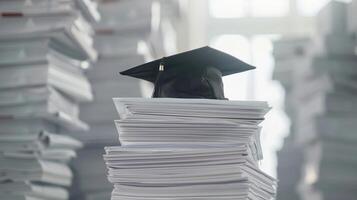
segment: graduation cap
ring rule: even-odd
[[[121,74],[145,80],[154,83],[154,89],[153,98],[161,98],[165,97],[170,98],[195,98],[218,99],[225,99],[224,94],[222,78],[224,76],[249,70],[256,68],[230,55],[210,47],[206,46],[201,48],[196,49],[149,62],[127,70],[119,73]]]

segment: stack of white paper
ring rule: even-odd
[[[299,143],[297,138],[300,126],[296,125],[298,121],[297,116],[300,111],[299,103],[301,100],[297,94],[300,94],[297,88],[297,84],[303,84],[302,77],[302,72],[310,62],[310,55],[314,49],[310,38],[286,38],[275,42],[274,47],[275,67],[273,75],[274,79],[279,81],[285,90],[285,111],[291,121],[290,134],[289,136],[285,138],[282,149],[277,152],[277,158],[278,164],[277,169],[277,173],[279,181],[279,186],[277,192],[277,200],[283,200],[287,199],[296,200],[301,200],[301,195],[299,191],[299,185],[301,180],[304,163],[305,162],[304,157],[303,146]],[[312,93],[319,91],[324,87],[317,83]],[[310,136],[307,133],[302,136]]]
[[[45,186],[38,184],[27,182],[7,182],[3,184],[0,190],[0,198],[5,199],[49,199],[64,200],[68,199],[68,193],[65,189],[57,187]],[[24,193],[31,194],[25,197],[24,197]],[[19,194],[19,191],[23,191],[21,192]]]
[[[353,199],[357,197],[357,193],[354,189],[357,185],[357,178],[353,170],[357,165],[356,159],[352,155],[355,150],[356,138],[350,134],[355,128],[354,122],[357,117],[355,102],[356,96],[356,92],[357,58],[354,53],[352,36],[348,34],[346,27],[341,27],[341,24],[346,24],[346,16],[348,4],[340,2],[330,2],[319,14],[319,18],[323,18],[327,13],[331,19],[330,21],[342,18],[338,24],[330,23],[329,27],[330,31],[329,35],[323,35],[324,32],[320,33],[321,37],[326,37],[325,41],[332,40],[329,38],[345,38],[346,42],[340,42],[333,45],[316,46],[317,48],[332,49],[332,50],[324,50],[322,55],[314,55],[314,61],[311,65],[318,77],[323,77],[330,83],[328,89],[324,91],[320,91],[310,96],[309,101],[304,102],[305,106],[299,115],[300,127],[305,123],[304,130],[313,133],[314,137],[309,140],[306,150],[306,164],[304,174],[304,181],[302,181],[302,191],[310,191],[309,187],[317,190],[322,199],[334,199],[338,198],[349,199]],[[309,192],[301,194],[306,199],[310,199]],[[320,27],[327,27],[327,24],[321,23]],[[306,120],[310,121],[306,127]],[[308,180],[313,175],[314,179]]]
[[[92,36],[94,32],[88,22],[98,20],[99,16],[95,9],[95,4],[89,0],[63,0],[59,1],[41,0],[2,0],[0,4],[0,28],[0,123],[0,199],[38,199],[65,200],[70,198],[68,188],[72,183],[73,173],[69,166],[69,162],[76,157],[76,150],[83,146],[81,142],[67,135],[71,132],[88,130],[88,125],[80,119],[80,112],[79,103],[91,101],[93,97],[90,83],[84,75],[83,69],[89,67],[89,62],[96,60],[97,54],[93,47]]]
[[[277,152],[278,163],[277,170],[279,182],[279,186],[277,190],[277,194],[276,198],[278,199],[285,200],[283,199],[297,200],[301,199],[299,193],[297,189],[299,184],[299,182],[302,176],[302,169],[304,162],[303,150],[300,146],[295,144],[292,131],[289,136],[285,138],[283,147]]]
[[[263,119],[269,108],[265,102],[251,102],[201,99],[172,99],[116,98],[114,102],[120,117],[116,122],[122,146],[105,147],[106,152],[104,159],[108,169],[108,180],[115,185],[111,199],[198,199],[274,199],[276,187],[276,181],[258,169],[258,161],[262,159],[259,137],[260,129],[258,125]]]
[[[74,172],[75,173],[74,186],[71,192],[73,199],[83,199],[87,200],[92,199],[110,199],[110,195],[112,187],[108,181],[106,180],[105,165],[102,160],[103,148],[103,139],[101,139],[97,145],[91,144],[86,144],[84,148],[78,151],[77,159],[73,160]]]
[[[125,97],[133,97],[150,96],[152,92],[150,84],[140,80],[122,76],[118,73],[129,68],[152,60],[166,55],[176,53],[175,38],[171,35],[176,33],[172,28],[171,20],[178,15],[179,5],[173,1],[131,0],[122,0],[120,1],[100,1],[98,6],[102,19],[93,24],[95,31],[94,45],[98,52],[98,61],[93,68],[89,69],[86,74],[92,86],[93,90],[94,101],[81,104],[80,118],[90,125],[91,129],[87,132],[77,132],[73,135],[85,143],[85,147],[80,153],[84,155],[94,155],[92,156],[83,156],[74,162],[74,169],[79,172],[76,177],[76,187],[80,189],[75,191],[75,199],[101,200],[110,197],[112,185],[103,183],[107,182],[105,174],[105,166],[102,162],[101,156],[103,152],[104,145],[115,144],[118,138],[113,120],[117,118],[117,114],[113,109],[112,96]],[[91,168],[91,170],[84,169],[89,165],[97,166],[97,169]],[[170,47],[171,51],[167,51],[164,46]],[[81,163],[87,163],[83,166]]]
[[[353,0],[349,3],[348,8],[348,25],[349,31],[353,34],[357,34],[357,22],[354,20],[357,16],[356,12],[357,10],[357,1],[355,0]],[[356,44],[357,46],[357,43],[355,43]]]
[[[127,99],[114,100],[121,119],[115,121],[119,132],[119,139],[122,145],[139,144],[151,144],[155,143],[174,144],[182,143],[187,144],[218,144],[223,143],[248,144],[250,152],[258,161],[262,156],[259,139],[260,127],[256,126],[263,120],[269,106],[264,102],[233,102],[197,100],[184,101],[175,99],[165,99],[160,101],[147,99]]]
[[[76,66],[68,59],[62,55],[60,57],[58,52],[55,53],[53,52],[44,52],[41,58],[36,59],[36,55],[21,55],[21,57],[27,57],[19,61],[6,62],[6,60],[12,58],[4,54],[4,58],[0,66],[0,71],[1,73],[0,78],[1,84],[0,89],[46,85],[50,85],[68,96],[75,101],[87,101],[92,100],[91,86],[83,74],[80,63],[76,63]]]
[[[51,39],[51,45],[59,50],[63,53],[77,58],[81,60],[90,58],[88,59],[95,60],[97,55],[93,47],[92,35],[93,31],[87,20],[83,17],[81,9],[83,10],[82,3],[74,3],[79,1],[90,2],[89,0],[84,0],[52,2],[47,0],[34,0],[30,1],[20,0],[15,1],[7,0],[3,0],[1,4],[0,12],[2,13],[2,17],[0,21],[0,25],[3,27],[0,32],[0,41],[16,41],[21,43],[24,42],[39,39]]]
[[[357,118],[356,95],[357,58],[354,51],[354,38],[347,31],[346,23],[347,3],[332,1],[323,8],[318,16],[319,31],[318,35],[310,40],[293,39],[277,42],[275,47],[276,69],[275,78],[281,82],[287,91],[286,102],[286,110],[292,122],[290,142],[285,144],[283,151],[290,149],[292,157],[295,147],[300,147],[303,154],[302,169],[292,170],[301,173],[298,186],[294,180],[293,190],[299,191],[300,199],[312,200],[353,199],[357,198],[356,188],[357,184],[357,177],[354,172],[357,165],[357,161],[353,155],[356,151],[355,147],[357,142],[354,132],[356,127],[355,123]],[[285,159],[281,156],[278,169],[282,169],[296,162],[281,162]],[[282,68],[290,69],[290,81],[280,72]],[[279,52],[292,52],[303,47],[300,53],[286,54],[279,57]],[[277,195],[282,197],[287,196],[291,189],[279,190],[284,195]],[[287,179],[282,179],[282,185],[289,185]],[[281,43],[287,44],[283,49]],[[282,170],[279,175],[284,176]]]
[[[81,147],[80,142],[68,136],[51,133],[45,131],[28,133],[22,132],[3,132],[1,129],[0,144],[0,197],[3,199],[29,199],[33,198],[44,199],[68,199],[69,193],[63,188],[70,186],[72,181],[72,173],[67,163],[76,156],[75,150]]]
[[[154,15],[152,8],[153,1],[126,0],[124,1],[101,1],[98,7],[102,18],[99,22],[93,24],[95,31],[94,45],[99,54],[98,61],[93,68],[88,69],[85,74],[88,78],[92,86],[94,101],[82,103],[80,107],[80,118],[91,126],[90,130],[83,132],[77,132],[72,135],[74,136],[85,144],[84,148],[79,153],[79,157],[73,163],[73,167],[75,171],[75,187],[71,192],[74,199],[96,200],[109,199],[112,189],[112,185],[107,181],[105,171],[105,165],[102,160],[104,146],[115,144],[118,138],[113,120],[117,118],[117,114],[113,108],[112,96],[133,97],[139,97],[143,95],[142,82],[128,77],[121,76],[119,72],[131,67],[147,62],[152,56],[152,51],[148,47],[148,42],[146,42],[152,33],[152,16]]]
[[[341,34],[345,34],[347,29],[347,4],[334,1],[332,1],[321,9],[316,17],[317,18],[317,22],[318,30],[320,35],[332,34],[337,35]]]
[[[123,1],[105,1],[100,4],[99,9],[103,18],[99,23],[95,24],[96,34],[94,43],[97,50],[104,56],[130,56],[138,54],[138,41],[142,40],[146,40],[149,38],[152,31],[153,21],[152,23],[153,17],[160,21],[160,13],[157,13],[152,10],[153,2],[154,1],[150,0],[144,2],[135,0],[136,1],[125,0]]]
[[[96,31],[94,44],[100,55],[98,61],[93,68],[89,69],[86,74],[92,86],[93,91],[94,101],[81,104],[81,111],[80,116],[83,120],[91,125],[92,129],[87,133],[78,133],[80,140],[88,144],[95,143],[110,143],[116,138],[112,131],[115,127],[112,122],[115,118],[115,113],[112,108],[112,95],[120,96],[137,97],[142,96],[141,81],[120,76],[119,72],[129,67],[143,63],[147,61],[146,57],[151,57],[150,51],[145,52],[139,52],[138,47],[139,40],[145,40],[145,37],[149,35],[151,31],[151,6],[152,2],[148,1],[144,3],[140,2],[140,6],[134,6],[135,2],[129,1],[106,1],[99,4],[99,9],[103,20],[95,24]],[[137,27],[127,28],[121,23],[122,21],[128,23],[129,17],[133,21],[146,20],[148,28],[144,36],[136,33],[144,33]],[[117,20],[112,20],[111,16],[118,16]],[[99,129],[102,134],[98,137],[97,133]]]
[[[152,5],[152,0],[142,2],[133,7],[133,1],[129,0],[124,0],[120,2],[116,1],[112,1],[104,2],[101,4],[99,9],[102,15],[102,20],[98,27],[103,27],[107,26],[112,27],[116,30],[120,31],[124,33],[132,32],[134,34],[145,34],[150,34],[151,30],[152,10],[151,11]],[[119,24],[122,26],[114,27],[115,24]],[[134,2],[138,3],[140,1],[134,1]]]

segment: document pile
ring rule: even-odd
[[[69,160],[76,156],[75,150],[81,147],[80,142],[68,136],[45,132],[47,131],[26,133],[18,131],[14,132],[3,132],[1,129],[0,142],[0,199],[13,200],[23,199],[56,200],[65,200],[69,198],[69,194],[65,187],[70,187],[72,180],[72,173],[68,165]],[[2,121],[0,126],[2,127],[7,122]],[[9,122],[8,126],[13,125]],[[23,124],[19,122],[20,127]]]
[[[89,80],[93,89],[94,101],[88,102],[81,104],[81,119],[91,125],[91,129],[87,132],[77,134],[81,140],[87,144],[105,144],[112,143],[113,139],[118,138],[114,132],[115,128],[112,122],[116,118],[116,114],[112,107],[112,97],[114,93],[119,96],[134,97],[138,97],[142,96],[141,82],[119,76],[118,72],[124,70],[126,67],[135,65],[146,61],[146,59],[151,58],[151,53],[147,47],[145,52],[138,51],[138,44],[150,34],[151,12],[151,7],[152,1],[147,1],[125,0],[123,1],[104,1],[100,3],[98,7],[102,17],[102,20],[94,24],[95,30],[95,36],[94,45],[98,52],[98,60],[93,68],[87,70],[85,75]],[[149,28],[146,30],[142,30],[143,26]],[[126,46],[123,52],[123,46]],[[134,26],[137,22],[138,26]]]
[[[294,143],[294,136],[291,132],[290,135],[284,139],[284,143],[282,148],[277,152],[277,158],[278,164],[277,169],[277,173],[279,181],[279,186],[277,192],[276,199],[279,200],[287,200],[285,199],[294,200],[300,200],[300,196],[298,192],[298,185],[302,176],[302,170],[304,162],[303,150],[304,149]]]
[[[176,99],[156,98],[152,99],[134,98],[116,98],[114,102],[121,118],[115,122],[118,129],[121,146],[106,147],[105,161],[109,170],[108,180],[115,185],[112,194],[112,199],[199,199],[274,199],[276,187],[276,181],[258,169],[258,162],[262,157],[259,139],[260,128],[258,124],[262,121],[269,108],[265,102],[251,102],[199,99]]]
[[[122,0],[120,1],[102,1],[97,5],[101,16],[101,20],[93,24],[95,30],[94,45],[98,52],[98,60],[93,67],[86,71],[86,75],[92,86],[94,96],[94,100],[90,102],[85,102],[80,105],[80,118],[90,125],[90,130],[83,132],[77,132],[72,135],[84,143],[84,148],[78,152],[78,158],[73,161],[73,167],[75,171],[75,185],[72,191],[72,197],[77,200],[83,199],[90,200],[97,200],[110,199],[111,192],[113,187],[107,180],[105,171],[106,167],[103,161],[102,156],[104,152],[104,146],[117,144],[118,138],[115,126],[113,122],[117,115],[113,107],[112,96],[142,97],[142,90],[140,81],[120,76],[118,72],[124,70],[124,67],[133,66],[147,61],[147,57],[151,57],[147,47],[145,52],[137,50],[139,45],[146,47],[146,43],[141,41],[146,40],[151,33],[152,9],[152,0],[147,0],[143,1],[139,0]]]
[[[357,82],[356,78],[357,74],[357,57],[355,54],[355,45],[353,36],[348,34],[346,17],[348,4],[341,2],[332,1],[320,11],[318,16],[320,27],[320,37],[323,40],[316,45],[317,53],[312,57],[315,61],[310,66],[313,72],[319,77],[318,81],[309,81],[312,83],[316,82],[325,83],[327,86],[325,90],[319,90],[311,94],[309,101],[304,102],[305,106],[301,108],[300,122],[299,126],[304,127],[303,131],[312,133],[312,141],[306,150],[309,151],[306,158],[307,162],[305,168],[305,180],[312,175],[315,175],[315,180],[310,180],[312,185],[318,190],[324,200],[337,199],[357,199],[357,174],[354,172],[357,167],[357,161],[355,157],[355,152],[357,152],[357,138],[354,132],[356,128],[357,114],[357,109],[356,105],[357,101]],[[305,181],[308,185],[309,181]]]
[[[298,116],[301,106],[300,98],[298,98],[298,84],[304,84],[301,74],[303,66],[311,48],[311,40],[307,38],[286,38],[274,42],[274,47],[275,67],[273,75],[274,79],[279,81],[285,90],[285,112],[291,120],[290,134],[285,138],[283,146],[277,153],[277,159],[278,163],[277,170],[277,174],[279,181],[279,186],[277,190],[277,200],[300,200],[299,185],[300,184],[303,171],[304,161],[304,146],[298,142],[297,137],[298,132],[301,127],[297,126]]]
[[[0,33],[0,199],[9,199],[64,200],[69,199],[68,188],[71,184],[73,175],[68,165],[70,160],[76,156],[76,150],[82,146],[81,142],[68,136],[70,132],[88,129],[88,125],[79,119],[79,102],[93,100],[90,84],[83,74],[83,68],[88,67],[89,61],[96,60],[96,52],[93,48],[91,36],[92,32],[88,22],[96,18],[93,14],[94,5],[88,0],[66,0],[60,1],[38,0],[1,0],[0,5],[0,24],[1,28]]]
[[[287,94],[291,105],[287,108],[292,115],[294,139],[294,143],[303,148],[304,160],[301,179],[298,187],[301,199],[312,200],[353,199],[357,199],[357,176],[355,172],[357,161],[355,157],[357,138],[354,132],[356,128],[357,114],[356,78],[357,74],[357,57],[355,53],[355,40],[347,31],[347,10],[348,4],[342,2],[332,1],[319,12],[317,16],[319,35],[308,42],[299,44],[305,48],[299,50],[299,55],[287,62],[285,67],[294,69],[294,75],[291,79],[290,90]]]
[[[141,0],[122,0],[120,1],[104,1],[100,3],[99,10],[103,19],[94,25],[96,30],[95,43],[95,47],[102,55],[109,56],[129,56],[137,53],[138,45],[138,41],[142,40],[144,41],[148,39],[152,33],[153,19],[160,23],[160,12],[154,12],[152,9],[154,0],[139,1]]]
[[[349,31],[353,34],[357,34],[357,23],[355,19],[356,19],[357,15],[357,0],[352,0],[348,5],[348,25]],[[357,47],[357,42],[355,42],[355,43]]]

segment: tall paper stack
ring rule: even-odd
[[[348,26],[350,33],[354,35],[356,38],[357,34],[357,21],[355,20],[357,17],[357,0],[353,0],[349,3],[348,8]],[[357,48],[357,42],[355,42],[356,50]]]
[[[322,199],[326,200],[339,199],[356,199],[357,176],[355,172],[357,162],[353,155],[356,151],[357,138],[354,133],[356,127],[355,122],[357,121],[356,92],[357,58],[354,51],[354,38],[347,32],[347,3],[332,1],[320,11],[318,16],[319,32],[317,37],[310,43],[309,54],[306,54],[304,60],[298,68],[295,74],[299,75],[293,84],[293,89],[289,92],[294,94],[291,98],[295,101],[293,105],[296,109],[295,115],[292,119],[294,126],[294,142],[304,149],[303,175],[300,181],[300,195],[302,199]]]
[[[302,175],[303,157],[303,152],[302,148],[296,145],[293,140],[292,135],[290,135],[285,138],[283,147],[277,152],[278,164],[277,169],[279,181],[279,186],[277,192],[277,199],[280,200],[288,199],[291,200],[296,200],[301,199],[297,190],[300,179]]]
[[[299,111],[299,102],[300,102],[298,89],[298,85],[302,83],[303,75],[302,71],[307,68],[311,45],[311,40],[304,38],[286,38],[275,42],[274,47],[275,67],[273,75],[274,79],[279,81],[285,90],[285,111],[291,120],[290,135],[285,138],[282,149],[277,152],[278,163],[277,172],[279,182],[279,186],[277,192],[277,199],[279,200],[292,199],[301,199],[299,193],[299,184],[302,174],[304,161],[303,150],[303,146],[298,141],[297,135],[299,128],[296,123]]]
[[[259,138],[261,129],[258,125],[263,119],[269,108],[266,102],[213,100],[203,99],[179,99],[155,98],[151,99],[137,98],[121,98],[113,99],[121,120],[115,121],[119,134],[121,146],[106,147],[105,162],[108,168],[108,179],[114,186],[111,199],[226,199],[274,199],[276,187],[276,181],[258,169],[258,161],[262,159],[262,155]]]
[[[90,130],[86,132],[77,132],[72,134],[86,145],[79,153],[79,157],[73,162],[73,166],[76,172],[75,182],[75,186],[72,191],[73,199],[77,200],[81,199],[96,200],[109,199],[112,191],[112,185],[107,182],[105,171],[105,166],[102,160],[105,146],[117,143],[118,139],[113,121],[117,116],[113,109],[112,96],[129,97],[139,97],[146,93],[145,87],[150,87],[143,82],[122,76],[118,73],[130,67],[144,63],[156,57],[163,56],[162,52],[156,46],[163,46],[163,40],[158,40],[154,46],[152,43],[152,39],[156,33],[154,27],[161,24],[160,4],[156,1],[148,0],[144,1],[138,0],[110,1],[100,1],[99,6],[99,10],[103,19],[94,25],[96,33],[95,36],[94,44],[99,53],[98,61],[93,68],[88,70],[86,74],[93,87],[94,101],[81,104],[81,118],[90,125]],[[176,41],[170,41],[174,44]]]
[[[317,140],[311,142],[308,147],[306,154],[307,162],[305,172],[306,179],[311,176],[315,175],[316,179],[314,186],[321,194],[323,199],[356,199],[357,176],[355,172],[357,164],[354,154],[357,150],[356,146],[357,142],[357,137],[353,134],[356,127],[353,122],[357,121],[357,107],[355,106],[356,100],[357,82],[355,78],[357,74],[357,57],[354,53],[354,40],[352,35],[348,34],[347,25],[340,26],[347,23],[346,13],[348,4],[340,2],[333,1],[321,10],[318,16],[320,22],[324,20],[321,26],[329,27],[329,31],[319,33],[325,40],[324,45],[317,45],[317,53],[314,57],[314,61],[311,66],[315,73],[322,80],[319,82],[325,81],[329,86],[328,90],[318,92],[313,95],[310,101],[305,103],[306,106],[300,112],[311,113],[311,130],[315,133]],[[337,41],[332,45],[328,45],[328,41]],[[337,19],[341,19],[338,24],[334,22]]]
[[[81,147],[82,143],[68,136],[69,132],[89,129],[88,125],[80,120],[78,103],[92,100],[91,86],[83,73],[83,67],[88,67],[90,61],[94,61],[97,55],[92,43],[92,29],[88,22],[97,18],[93,13],[94,5],[89,0],[63,1],[33,0],[2,0],[0,4],[0,27],[0,87],[0,199],[69,199],[69,194],[67,188],[72,184],[72,172],[68,165],[69,161],[76,156],[76,149]]]

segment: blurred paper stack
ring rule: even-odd
[[[274,47],[275,67],[273,75],[273,79],[278,80],[285,90],[285,111],[291,121],[290,135],[285,138],[282,149],[277,152],[278,165],[277,170],[277,174],[279,181],[279,186],[277,192],[277,200],[283,200],[287,199],[296,200],[301,199],[298,190],[300,181],[302,174],[304,162],[303,150],[303,146],[297,142],[297,133],[300,127],[297,126],[297,119],[299,111],[299,106],[300,100],[298,97],[298,85],[303,84],[303,73],[300,72],[306,67],[309,54],[309,50],[312,42],[306,38],[286,38],[275,42]]]
[[[66,188],[70,186],[72,182],[72,172],[68,166],[69,161],[76,156],[75,150],[81,147],[81,143],[69,136],[46,132],[46,130],[39,132],[29,132],[19,131],[19,128],[13,132],[2,132],[0,138],[0,170],[1,174],[0,179],[0,199],[38,199],[65,200],[69,199],[69,194]],[[17,126],[24,126],[24,124],[19,120]],[[5,123],[10,125],[13,122]],[[4,121],[2,120],[1,125],[3,125]]]
[[[262,155],[259,138],[261,129],[258,125],[263,119],[269,108],[266,102],[252,102],[198,99],[174,99],[158,98],[154,99],[134,98],[113,99],[121,120],[115,121],[119,134],[121,146],[106,147],[105,161],[109,170],[108,179],[114,186],[111,199],[163,199],[273,199],[275,195],[276,181],[258,169],[258,161],[262,159]]]
[[[151,1],[145,1],[141,3],[127,0],[129,1],[104,1],[98,5],[102,18],[100,22],[94,25],[96,32],[94,44],[99,54],[98,61],[93,68],[88,70],[86,74],[93,87],[94,101],[81,104],[81,118],[91,125],[91,131],[81,134],[81,140],[86,143],[100,143],[104,144],[110,142],[117,138],[113,132],[115,128],[112,122],[115,118],[115,113],[112,108],[112,95],[135,97],[142,96],[141,83],[137,80],[120,76],[119,72],[125,69],[142,63],[151,58],[151,53],[149,49],[143,54],[138,51],[138,43],[145,40],[151,34]]]
[[[347,32],[347,3],[332,1],[320,11],[317,18],[318,24],[318,36],[307,43],[300,43],[304,48],[303,54],[297,55],[293,58],[286,57],[287,62],[283,63],[281,58],[277,57],[277,71],[281,72],[281,68],[290,68],[294,71],[287,98],[287,102],[294,102],[287,106],[287,111],[291,117],[293,124],[293,146],[298,146],[304,149],[303,175],[300,181],[299,189],[301,199],[311,200],[320,199],[330,200],[335,199],[356,199],[357,176],[355,172],[357,161],[354,155],[356,151],[357,138],[355,132],[357,117],[357,78],[357,57],[354,52],[355,46],[354,38]]]
[[[354,38],[347,31],[347,3],[332,1],[321,10],[318,15],[319,33],[321,40],[316,42],[316,51],[311,64],[311,68],[315,75],[316,79],[315,83],[325,83],[328,87],[321,89],[310,94],[311,97],[309,101],[304,102],[305,107],[302,107],[299,126],[305,126],[304,133],[310,132],[314,133],[312,139],[306,149],[305,181],[309,181],[320,193],[323,199],[327,200],[338,199],[357,199],[357,174],[354,172],[357,167],[357,161],[355,157],[357,150],[357,138],[355,133],[357,117],[357,109],[356,105],[357,101],[357,57],[354,50],[355,46]],[[310,120],[310,126],[305,122],[302,120]],[[303,199],[311,199],[308,195]]]
[[[284,139],[284,144],[282,148],[277,152],[278,164],[277,169],[277,173],[279,180],[279,186],[277,191],[277,195],[276,199],[281,200],[287,199],[292,200],[299,200],[300,198],[298,191],[298,186],[300,179],[302,175],[303,158],[303,152],[302,148],[296,145],[293,140],[292,134]]]
[[[92,100],[91,86],[83,73],[83,68],[89,67],[89,62],[95,60],[97,56],[92,43],[93,30],[87,21],[95,20],[96,16],[92,14],[94,4],[87,0],[70,1],[28,0],[2,0],[0,4],[0,72],[0,185],[0,199],[69,199],[68,187],[72,184],[72,172],[68,165],[69,161],[76,156],[76,150],[83,144],[67,135],[73,131],[88,130],[88,125],[79,119],[79,103]]]
[[[113,144],[117,144],[118,138],[113,122],[117,115],[113,107],[112,96],[127,97],[140,97],[144,95],[151,96],[151,86],[144,82],[134,79],[121,76],[119,72],[131,67],[150,61],[155,57],[160,57],[166,54],[163,49],[163,39],[154,41],[157,37],[158,31],[157,30],[161,25],[161,20],[162,16],[161,9],[162,4],[157,1],[149,0],[144,1],[138,0],[104,0],[98,2],[99,9],[102,20],[93,24],[96,33],[95,36],[94,45],[99,54],[98,61],[93,68],[89,69],[86,74],[93,88],[94,100],[95,101],[81,104],[81,119],[90,125],[90,130],[85,132],[77,132],[72,135],[84,143],[84,148],[79,151],[79,158],[73,161],[73,166],[76,172],[75,183],[72,194],[74,200],[82,199],[95,200],[109,199],[112,191],[113,187],[107,180],[106,173],[106,168],[103,162],[104,147]],[[170,42],[175,45],[175,40]]]
[[[349,32],[355,36],[356,38],[357,34],[357,20],[356,22],[357,14],[357,0],[352,0],[348,5],[348,26]],[[357,50],[357,41],[355,41],[356,48]]]

